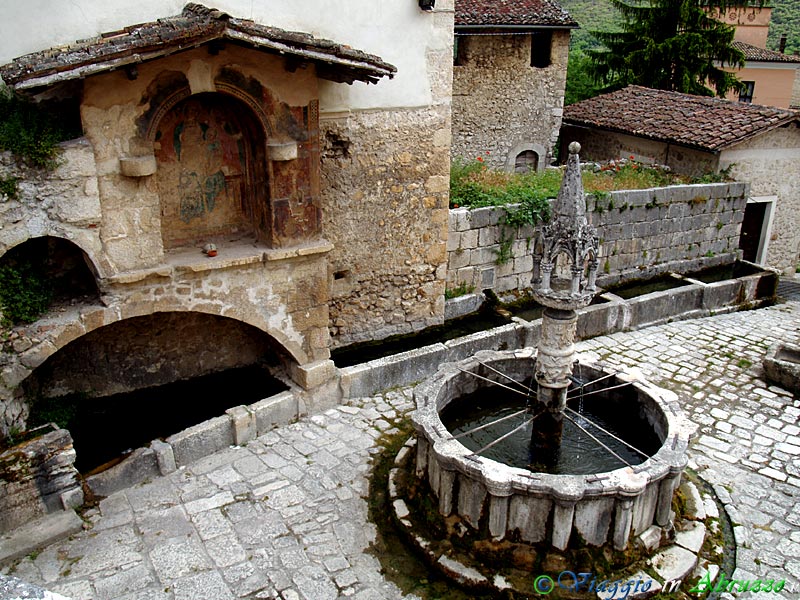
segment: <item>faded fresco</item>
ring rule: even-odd
[[[247,126],[235,101],[216,95],[204,94],[191,97],[179,103],[167,114],[159,125],[155,137],[155,150],[158,163],[158,183],[161,200],[163,242],[166,248],[198,243],[222,236],[234,234],[246,235],[252,233],[251,219],[247,218],[248,176],[250,155],[249,146],[257,128]]]

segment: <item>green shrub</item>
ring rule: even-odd
[[[19,178],[15,177],[8,177],[6,178],[0,177],[0,196],[5,196],[10,199],[16,199],[18,191],[18,186]]]
[[[445,299],[450,299],[470,294],[475,290],[475,285],[468,285],[465,281],[453,288],[447,288],[445,291]]]
[[[5,325],[33,322],[48,309],[52,298],[52,291],[48,280],[42,271],[28,262],[17,265],[5,265],[0,268],[0,307],[2,307],[3,319]]]
[[[0,87],[0,150],[8,150],[36,167],[51,168],[56,167],[59,151],[58,142],[76,137],[81,133],[70,130],[57,115]]]

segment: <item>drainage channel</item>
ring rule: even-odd
[[[34,423],[56,421],[71,432],[76,453],[76,467],[82,474],[87,475],[104,470],[123,460],[134,449],[146,445],[155,439],[164,438],[223,413],[231,407],[254,402],[288,389],[286,385],[272,376],[263,367],[253,365],[219,372],[187,380],[99,398],[88,398],[84,395],[74,394],[36,401],[32,415]]]

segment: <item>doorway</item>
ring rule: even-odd
[[[743,260],[764,266],[766,261],[769,241],[771,235],[772,223],[777,196],[750,197],[747,202],[739,240],[739,247],[742,251]]]

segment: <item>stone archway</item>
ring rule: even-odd
[[[47,305],[58,305],[82,303],[95,304],[99,301],[98,273],[94,264],[85,251],[72,241],[57,236],[41,236],[28,239],[0,254],[0,269],[11,269],[5,271],[5,275],[15,274],[22,279],[18,282],[24,287],[18,291],[28,298],[19,300],[29,303],[42,303],[41,310],[47,310]],[[7,280],[2,284],[9,287],[4,291],[9,291],[14,282]],[[28,318],[18,322],[29,322]],[[37,295],[42,295],[38,302]],[[14,319],[14,315],[7,315]]]
[[[262,124],[247,104],[229,95],[220,93],[202,93],[181,99],[165,112],[152,131],[158,169],[156,177],[161,201],[162,240],[166,250],[213,241],[223,236],[254,237],[269,244],[270,202],[268,169],[266,157],[266,136]]]

